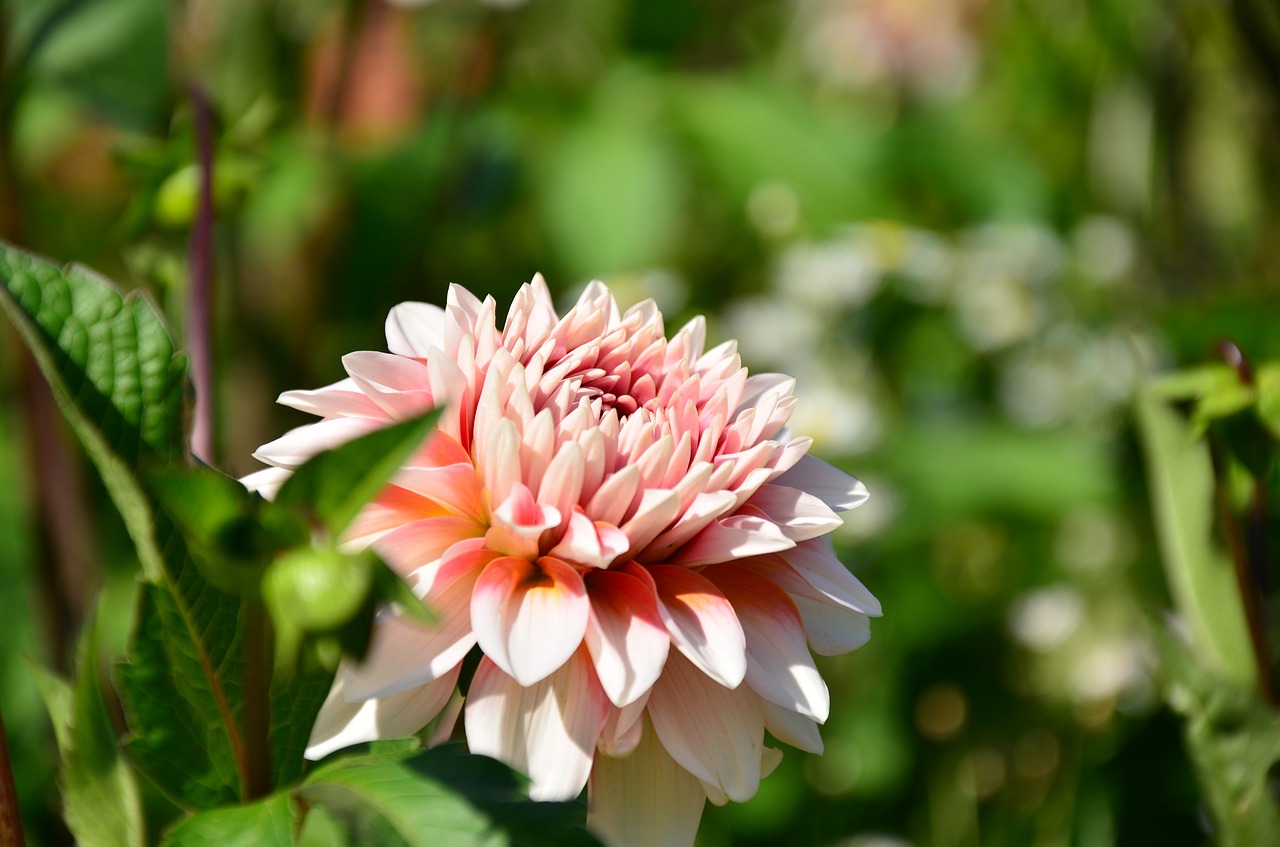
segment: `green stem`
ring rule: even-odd
[[[243,793],[245,802],[268,795],[272,789],[272,777],[270,747],[270,693],[271,645],[265,607],[258,597],[245,597],[245,652],[244,693],[245,700],[244,735],[245,763]]]
[[[19,809],[19,802],[6,740],[2,716],[0,716],[0,847],[23,847],[25,843]]]

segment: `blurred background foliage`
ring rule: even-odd
[[[854,655],[819,662],[834,692],[824,758],[790,752],[752,804],[707,809],[700,845],[1180,845],[1213,838],[1176,720],[1158,696],[1149,628],[1168,608],[1130,410],[1134,390],[1149,375],[1212,357],[1213,342],[1229,336],[1256,362],[1278,357],[1280,14],[1265,0],[647,0],[0,0],[0,238],[59,259],[81,261],[158,299],[180,337],[198,188],[195,115],[205,102],[214,120],[221,464],[233,474],[254,470],[251,450],[304,417],[271,404],[278,391],[337,380],[343,352],[381,346],[386,309],[405,299],[441,302],[451,281],[505,301],[537,270],[567,302],[590,277],[608,281],[625,305],[652,296],[675,325],[706,312],[715,339],[739,338],[746,365],[798,376],[796,430],[816,437],[815,452],[865,479],[874,495],[842,531],[844,559],[885,604],[869,645]],[[66,668],[73,632],[100,587],[104,653],[119,654],[135,565],[123,530],[8,329],[0,334],[0,478],[0,581],[0,695],[31,844],[67,843],[57,815],[53,738],[26,661]]]

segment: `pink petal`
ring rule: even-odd
[[[437,624],[430,626],[392,616],[383,618],[375,624],[372,643],[363,663],[349,665],[346,674],[346,697],[358,699],[386,696],[441,677],[457,665],[476,642],[470,619],[470,599],[482,567],[493,556],[487,550],[469,550],[460,555],[446,555],[438,567],[432,568],[415,589],[415,593],[425,598],[438,617]]]
[[[651,694],[648,709],[657,735],[672,758],[693,775],[717,788],[731,799],[742,803],[755,795],[759,783],[763,749],[764,719],[759,697],[748,689],[731,690],[708,678],[682,656],[673,654]]]
[[[532,782],[529,795],[536,800],[568,800],[577,797],[588,780],[595,748],[607,715],[608,702],[595,678],[585,650],[581,650],[551,675],[526,688],[507,675],[488,656],[482,659],[470,686],[465,712],[466,734],[471,753],[491,756],[528,775]]]
[[[637,699],[624,707],[610,706],[597,746],[598,751],[604,755],[619,758],[628,756],[635,750],[641,739],[644,723],[643,718],[648,699],[647,691]]]
[[[828,534],[843,524],[836,513],[816,496],[797,489],[775,484],[767,484],[760,486],[750,498],[749,503],[760,509],[775,523],[779,526],[785,536],[794,541],[801,542]]]
[[[745,637],[740,623],[729,602],[715,585],[700,575],[682,567],[659,565],[646,568],[656,584],[659,600],[659,612],[673,641],[679,650],[710,677],[728,688],[736,688],[743,680],[746,673]]]
[[[354,381],[349,378],[319,389],[287,391],[278,396],[277,403],[325,418],[334,417],[365,417],[383,420],[387,418],[386,412],[361,391]]]
[[[699,492],[693,499],[688,508],[672,526],[656,538],[645,550],[645,558],[651,561],[660,562],[667,560],[673,551],[690,540],[734,505],[735,497],[732,492],[723,491]]]
[[[841,655],[863,646],[870,639],[870,620],[864,613],[795,595],[792,596],[802,620],[809,645],[816,654],[827,656]]]
[[[538,503],[526,486],[517,482],[512,486],[510,495],[493,513],[491,526],[486,534],[486,543],[489,548],[510,556],[532,558],[538,554],[540,538],[544,532],[560,525],[561,515],[556,508]]]
[[[839,561],[828,539],[815,539],[800,543],[794,548],[779,554],[792,568],[821,594],[835,603],[874,617],[882,615],[881,604],[851,572]]]
[[[435,718],[449,702],[455,690],[460,669],[460,664],[438,679],[382,698],[352,701],[346,699],[344,688],[344,671],[340,670],[314,724],[305,754],[307,759],[318,760],[338,749],[369,741],[413,735]]]
[[[807,649],[804,629],[796,606],[783,590],[748,568],[732,564],[722,564],[708,567],[703,574],[718,586],[734,608],[745,634],[747,660],[746,683],[765,699],[822,722],[828,718],[830,704],[828,691]]]
[[[520,558],[504,557],[490,562],[477,581],[471,602],[471,620],[481,649],[500,668],[522,685],[533,685],[560,668],[575,652],[583,640],[587,629],[590,606],[582,579],[572,567],[554,558],[542,557],[536,564]]]
[[[850,510],[864,503],[870,495],[863,483],[839,469],[813,456],[805,455],[799,459],[793,467],[777,478],[778,484],[800,489],[818,497],[832,509],[838,511]]]
[[[372,545],[375,551],[398,573],[406,577],[412,576],[415,571],[440,559],[448,549],[458,542],[477,537],[483,532],[483,526],[471,519],[452,516],[442,516],[415,521],[379,537]]]
[[[582,451],[580,446],[575,442],[569,442],[560,448],[550,463],[540,481],[537,498],[539,502],[549,505],[557,509],[563,518],[567,518],[578,505],[583,486],[584,470]]]
[[[289,469],[295,469],[319,452],[331,449],[382,426],[385,422],[367,418],[334,418],[302,426],[289,431],[279,438],[260,447],[253,453],[253,457],[266,464]]]
[[[821,755],[824,748],[817,723],[811,718],[807,717],[766,700],[762,702],[766,729],[776,738],[783,742],[806,752]]]
[[[674,490],[645,490],[642,495],[639,505],[634,514],[619,527],[630,541],[628,555],[633,556],[649,547],[655,538],[676,518],[680,505],[679,494]]]
[[[468,517],[478,521],[486,521],[488,516],[483,499],[480,485],[474,466],[467,462],[438,467],[406,467],[395,475],[394,484],[438,503],[457,515]]]
[[[788,549],[795,545],[774,522],[759,514],[753,514],[751,505],[747,505],[734,515],[713,522],[674,555],[670,561],[687,566],[694,566],[729,561],[750,556],[756,556]]]
[[[630,542],[626,535],[616,527],[603,522],[593,522],[580,507],[575,506],[571,515],[564,535],[559,543],[550,551],[550,555],[572,562],[594,568],[607,568],[611,562],[628,551]]]
[[[615,571],[595,571],[587,575],[586,584],[590,602],[590,614],[585,640],[601,683],[612,702],[619,707],[627,706],[649,690],[662,671],[669,650],[670,638],[660,615],[654,588],[630,573]]]
[[[628,513],[636,495],[640,477],[640,470],[635,465],[628,465],[604,480],[587,505],[585,512],[594,519],[620,526]]]
[[[245,476],[240,479],[241,484],[251,492],[257,492],[267,499],[273,499],[280,488],[293,472],[284,468],[268,467]]]
[[[599,754],[591,773],[587,827],[612,847],[693,847],[706,797],[698,779],[676,763],[656,737],[652,727],[646,719],[639,743],[632,754],[624,758],[614,758]]]
[[[369,398],[393,418],[402,419],[411,417],[433,407],[434,402],[429,383],[429,373],[427,367],[417,360],[395,355],[370,351],[363,351],[348,354],[342,358],[343,365],[352,379]]]
[[[387,318],[385,327],[388,349],[396,355],[427,359],[430,348],[443,346],[444,310],[435,305],[418,302],[404,302],[392,308]]]

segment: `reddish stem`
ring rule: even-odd
[[[214,201],[213,194],[213,117],[209,101],[201,88],[194,84],[188,89],[195,116],[195,129],[200,181],[197,213],[192,232],[189,257],[190,267],[190,282],[187,315],[187,346],[191,356],[195,395],[192,449],[197,458],[211,465],[215,464],[215,390],[212,330],[214,304],[213,255]]]

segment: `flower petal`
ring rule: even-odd
[[[839,561],[829,540],[825,539],[815,539],[798,544],[795,548],[779,554],[792,568],[823,596],[838,604],[873,617],[881,616],[882,610],[879,600]]]
[[[616,527],[604,522],[593,522],[580,507],[575,506],[564,535],[559,543],[550,551],[550,555],[591,568],[606,568],[616,559],[628,551],[630,542],[626,535]]]
[[[835,512],[816,496],[797,489],[775,484],[766,484],[760,486],[747,502],[762,510],[781,530],[786,537],[796,542],[801,542],[828,534],[840,526],[842,521]]]
[[[595,571],[588,574],[585,580],[590,601],[590,614],[585,640],[601,683],[612,702],[620,708],[632,703],[650,688],[661,673],[669,651],[670,637],[660,615],[654,588],[629,573],[614,571]]]
[[[822,722],[828,718],[830,705],[828,689],[821,677],[806,646],[805,634],[799,614],[794,604],[784,591],[748,568],[732,564],[710,566],[702,573],[721,590],[732,605],[742,626],[746,640],[747,667],[745,679],[748,685],[765,699]]]
[[[340,670],[314,724],[305,754],[307,759],[318,760],[338,749],[360,743],[381,739],[410,736],[426,725],[448,705],[455,691],[461,664],[437,679],[382,698],[352,701],[347,699],[344,684],[345,670]]]
[[[433,407],[434,401],[430,386],[428,368],[422,362],[401,356],[371,351],[361,351],[348,354],[342,358],[343,365],[350,377],[369,398],[393,418],[402,419],[411,417]]]
[[[861,481],[839,469],[811,455],[803,455],[792,468],[777,478],[778,484],[803,490],[819,498],[835,511],[846,511],[861,505],[869,498],[869,492]]]
[[[590,606],[582,579],[572,567],[554,558],[544,557],[534,563],[516,557],[501,557],[487,565],[476,584],[471,601],[471,619],[480,647],[495,664],[522,685],[533,685],[558,669],[573,655],[583,640],[587,629]]]
[[[705,795],[700,781],[675,761],[657,738],[650,721],[645,720],[637,747],[632,754],[622,759],[598,755],[591,774],[587,827],[612,847],[692,847],[705,803]]]
[[[361,391],[355,382],[348,378],[327,386],[313,390],[299,390],[287,391],[279,395],[277,403],[325,418],[334,417],[365,417],[383,420],[387,418],[386,412]]]
[[[341,445],[359,436],[385,425],[385,421],[366,418],[333,418],[295,428],[287,432],[279,438],[260,447],[253,453],[253,457],[264,463],[282,468],[295,469],[318,453]]]
[[[781,741],[806,752],[821,755],[824,748],[817,723],[812,719],[796,712],[765,700],[762,704],[766,729],[776,738]]]
[[[610,706],[597,748],[604,755],[619,758],[630,755],[640,742],[643,728],[643,718],[648,699],[647,691],[637,699],[624,707]]]
[[[862,647],[870,639],[870,620],[866,614],[840,606],[795,595],[791,595],[802,620],[809,645],[816,654],[827,656],[841,655]]]
[[[488,657],[482,659],[470,686],[465,712],[466,735],[471,752],[500,759],[531,778],[530,796],[536,800],[568,800],[577,797],[587,782],[597,742],[607,715],[608,701],[593,674],[590,659],[582,648],[555,672],[527,688],[506,674]]]
[[[486,543],[489,548],[509,556],[528,558],[537,557],[539,550],[539,541],[543,533],[560,525],[562,516],[556,508],[537,502],[524,484],[517,482],[512,486],[510,496],[492,513],[492,524],[486,533]]]
[[[752,513],[752,507],[748,505],[734,515],[712,522],[670,559],[672,563],[693,566],[729,561],[744,557],[761,555],[791,548],[795,544],[776,523],[761,515]]]
[[[759,697],[747,688],[731,690],[710,679],[680,655],[673,654],[649,698],[648,709],[656,733],[671,756],[690,773],[720,790],[731,799],[740,802],[750,799],[758,788],[763,750],[764,720]]]
[[[404,302],[392,308],[387,318],[385,328],[388,350],[396,355],[420,358],[426,358],[431,347],[442,347],[445,314],[443,309],[432,304],[417,302]]]
[[[674,566],[658,565],[647,568],[655,583],[659,599],[659,612],[674,643],[685,656],[710,677],[728,688],[735,688],[744,680],[746,672],[745,637],[740,623],[731,605],[718,588],[704,577],[687,569]]]

